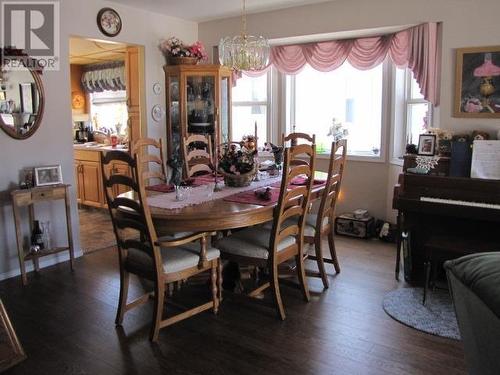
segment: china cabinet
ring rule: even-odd
[[[167,153],[170,163],[182,163],[183,154],[182,149],[182,139],[193,134],[201,134],[210,135],[213,143],[220,143],[230,141],[231,137],[230,131],[231,127],[231,90],[232,86],[231,79],[232,72],[229,68],[219,65],[164,65],[166,84],[167,130]]]

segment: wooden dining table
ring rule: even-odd
[[[272,220],[275,208],[277,204],[265,205],[261,205],[246,203],[240,203],[228,201],[221,198],[207,201],[196,205],[192,205],[177,209],[168,209],[150,206],[151,213],[155,227],[159,235],[166,233],[171,233],[189,231],[220,231],[245,227],[264,223]],[[313,185],[313,189],[311,193],[311,200],[315,200],[320,197],[325,185]],[[327,177],[324,172],[317,172],[316,177],[321,178]],[[151,191],[147,191],[148,196],[159,194],[159,193]],[[224,189],[231,189],[231,187],[224,187]],[[252,186],[248,188],[251,190]]]

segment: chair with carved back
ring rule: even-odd
[[[117,243],[120,272],[120,291],[118,309],[115,323],[121,326],[125,312],[148,301],[152,297],[154,301],[153,317],[150,337],[151,341],[157,341],[160,329],[211,308],[217,314],[221,297],[221,266],[219,250],[207,245],[208,233],[198,233],[180,237],[167,237],[158,238],[153,224],[149,207],[146,201],[144,180],[140,179],[142,163],[138,161],[137,154],[133,157],[126,153],[118,151],[111,151],[101,155],[102,170],[105,193]],[[187,279],[203,272],[209,272],[211,279],[211,301],[168,318],[163,317],[166,300],[166,289],[172,283]],[[130,273],[153,282],[155,292],[146,294],[132,301],[127,302]],[[108,175],[105,171],[107,165],[117,161],[125,162],[133,170],[132,177],[124,175]],[[111,193],[116,184],[128,186],[129,192],[116,197]]]
[[[287,135],[283,134],[282,135],[282,140],[281,145],[285,147],[287,146],[287,142],[291,142],[289,146],[294,146],[300,144],[300,143],[315,144],[315,134],[311,135],[304,133],[296,132],[294,132]]]
[[[213,163],[212,144],[210,135],[207,136],[199,134],[193,134],[183,139],[184,159],[184,173],[186,178],[192,177],[192,176],[204,173],[213,173]]]
[[[157,140],[152,138],[139,138],[133,145],[131,149],[131,155],[137,154],[141,156],[141,167],[142,171],[141,180],[145,182],[147,185],[151,185],[151,180],[155,180],[155,182],[166,183],[166,171],[165,162],[163,154],[163,145],[161,137]]]
[[[313,244],[315,248],[315,255],[307,255],[308,258],[317,262],[319,273],[308,272],[308,276],[320,277],[325,288],[329,287],[328,279],[326,273],[324,263],[333,264],[336,272],[340,274],[340,268],[336,252],[334,237],[335,206],[339,196],[342,178],[346,160],[347,145],[347,141],[344,139],[332,143],[328,172],[325,187],[323,191],[319,207],[318,214],[307,214],[304,232],[304,243]],[[325,234],[328,238],[329,249],[331,258],[325,258],[322,253],[322,239]]]
[[[282,134],[282,141],[281,143],[283,147],[293,147],[299,144],[308,144],[315,145],[315,134],[311,135],[304,133],[294,132],[287,135]],[[293,163],[300,164],[305,164],[301,159],[303,158],[297,158]]]
[[[272,227],[258,225],[241,230],[216,242],[216,246],[220,249],[222,258],[243,265],[248,265],[267,269],[269,274],[269,281],[262,283],[247,295],[254,298],[266,289],[271,288],[276,309],[279,317],[284,320],[286,316],[282,301],[278,279],[278,266],[294,257],[297,266],[296,273],[306,302],[310,298],[305,275],[303,249],[303,232],[308,205],[313,182],[315,155],[315,145],[299,145],[285,150],[283,175]],[[307,176],[306,185],[290,187],[292,179],[298,176]],[[293,163],[299,155],[307,155],[307,164],[297,165]]]

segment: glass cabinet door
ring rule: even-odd
[[[187,133],[209,134],[213,137],[214,132],[215,112],[215,76],[207,75],[188,75],[186,78],[186,103],[187,129]]]
[[[168,76],[168,93],[170,97],[168,101],[169,105],[169,117],[170,129],[171,133],[169,138],[169,154],[172,159],[177,160],[181,160],[182,156],[182,153],[180,148],[182,135],[180,117],[180,110],[179,103],[180,99],[179,86],[179,76]]]
[[[221,139],[219,143],[222,143],[231,141],[230,136],[229,120],[230,112],[229,114],[230,104],[229,102],[230,98],[230,94],[229,92],[230,88],[229,77],[222,77],[221,82],[221,92],[220,115],[220,129]]]

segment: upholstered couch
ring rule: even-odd
[[[469,255],[453,260],[445,262],[445,267],[454,303],[459,326],[465,350],[465,356],[469,372],[473,375],[487,375],[500,374],[500,252],[491,252]]]

